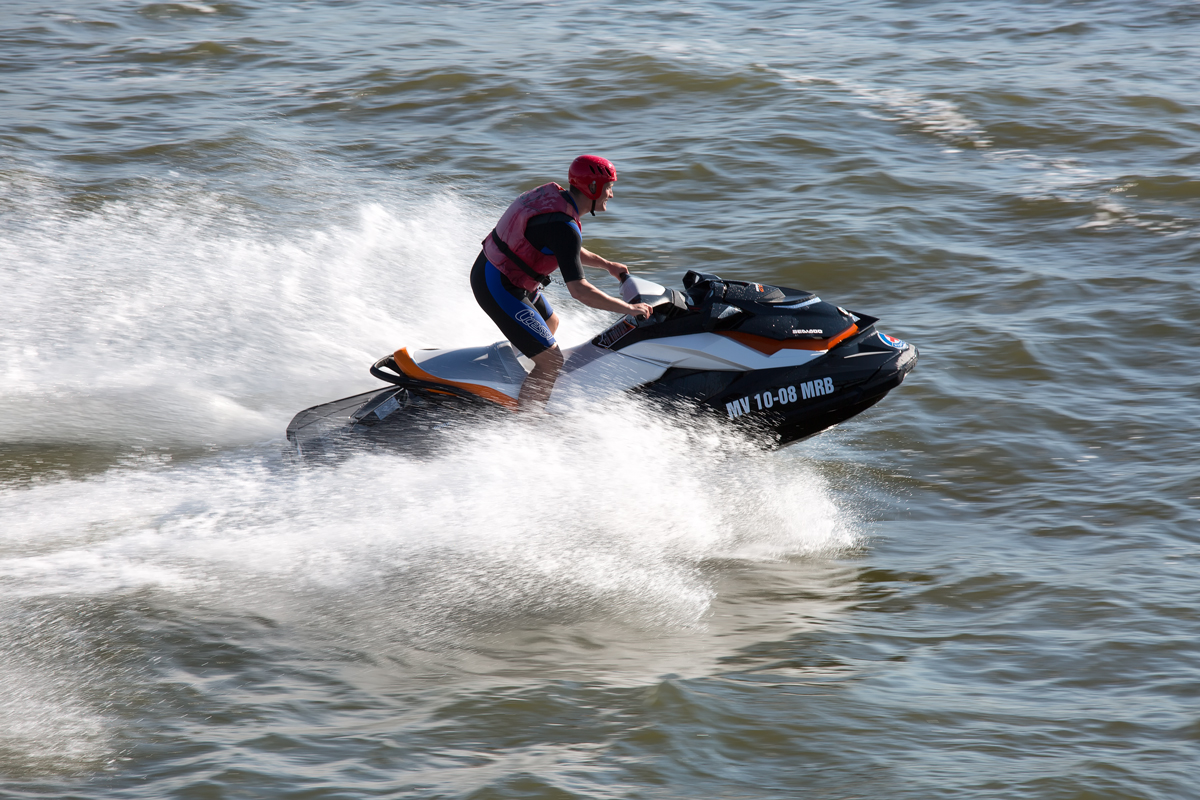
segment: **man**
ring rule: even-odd
[[[471,285],[478,303],[496,323],[512,345],[535,363],[523,384],[518,397],[519,411],[539,410],[548,401],[564,360],[554,336],[560,321],[542,290],[554,270],[559,269],[572,298],[592,308],[648,318],[652,311],[646,303],[628,304],[597,289],[583,277],[583,266],[605,269],[620,280],[630,271],[624,264],[608,260],[582,247],[580,211],[588,201],[590,214],[606,210],[618,174],[611,162],[595,155],[581,155],[569,167],[569,190],[551,182],[518,196],[483,243],[483,249],[472,268]]]

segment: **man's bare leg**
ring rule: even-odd
[[[559,346],[555,345],[532,358],[535,366],[523,382],[518,399],[518,410],[523,412],[540,410],[548,402],[555,382],[564,363],[564,359]]]

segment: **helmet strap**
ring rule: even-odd
[[[590,214],[595,217],[595,211],[596,199],[592,199]]]

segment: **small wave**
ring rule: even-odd
[[[136,10],[138,14],[151,19],[160,19],[182,18],[211,15],[241,16],[242,12],[236,4],[225,3],[170,2],[168,3],[151,3],[143,5]]]
[[[914,91],[875,87],[854,81],[793,72],[759,65],[758,67],[799,85],[824,84],[849,93],[883,110],[882,119],[900,122],[951,145],[945,152],[951,154],[960,152],[958,148],[966,147],[977,153],[990,166],[1008,170],[1018,184],[1018,192],[1026,199],[1050,198],[1075,203],[1081,202],[1093,204],[1096,211],[1087,222],[1077,225],[1077,229],[1104,229],[1119,226],[1128,226],[1167,236],[1189,235],[1197,229],[1196,221],[1189,218],[1145,210],[1136,210],[1116,198],[1122,194],[1150,199],[1190,200],[1196,196],[1195,182],[1185,178],[1144,179],[1144,193],[1129,190],[1143,188],[1142,181],[1113,186],[1096,199],[1096,189],[1107,181],[1096,169],[1086,166],[1079,158],[1043,156],[1027,148],[995,148],[995,138],[982,124],[966,115],[955,103],[926,97]],[[1133,104],[1144,104],[1157,110],[1175,111],[1177,105],[1161,98],[1135,98]]]
[[[757,65],[758,68],[777,75],[794,84],[824,84],[843,90],[888,112],[884,119],[902,122],[950,143],[983,149],[993,145],[981,124],[965,115],[957,105],[948,101],[930,98],[910,90],[875,87],[861,82],[838,78],[825,77],[772,68],[765,65]]]
[[[118,47],[106,54],[107,58],[119,59],[123,64],[177,64],[184,65],[213,60],[235,60],[243,62],[266,58],[267,54],[261,51],[263,43],[250,39],[245,39],[232,42],[203,41],[191,43],[178,48],[166,50],[150,50],[143,48]]]

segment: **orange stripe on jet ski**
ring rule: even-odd
[[[858,332],[857,326],[852,324],[849,328],[836,336],[828,339],[815,340],[811,339],[798,339],[778,340],[759,335],[736,331],[725,331],[719,333],[740,343],[768,355],[772,355],[782,349],[796,349],[818,351],[822,351],[830,349],[840,342]]]
[[[484,399],[498,404],[512,410],[516,410],[519,402],[506,394],[490,387],[474,384],[449,380],[432,375],[419,367],[407,352],[407,348],[402,348],[393,353],[393,358],[401,372],[413,378],[428,382],[444,384],[465,390]]]

